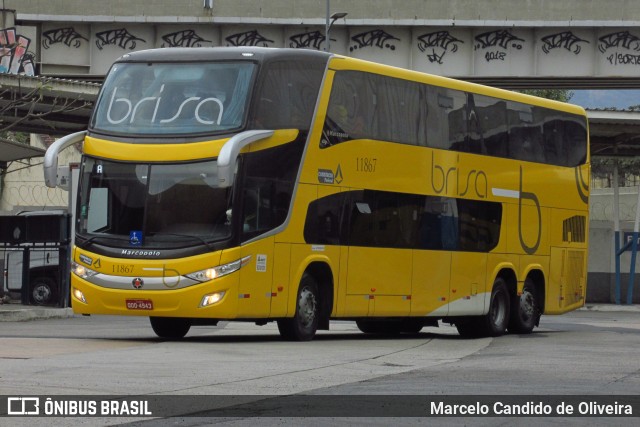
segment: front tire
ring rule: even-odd
[[[311,341],[315,335],[318,328],[320,308],[320,302],[317,281],[310,275],[306,272],[301,280],[297,295],[296,310],[293,318],[281,319],[277,321],[278,328],[281,335],[285,340],[294,341]]]
[[[173,340],[178,340],[183,338],[188,332],[191,326],[191,322],[190,319],[183,318],[161,317],[150,317],[150,322],[153,330],[159,338]]]
[[[532,280],[527,278],[524,285],[523,291],[521,295],[515,295],[512,300],[510,320],[508,326],[509,332],[520,334],[530,334],[539,321],[540,315],[539,305],[536,292],[535,286]]]

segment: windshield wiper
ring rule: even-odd
[[[80,237],[81,239],[85,239],[82,243],[77,243],[75,244],[81,248],[85,249],[97,239],[114,240],[121,242],[125,240],[121,237],[113,237],[100,235],[96,235],[89,238]]]
[[[158,232],[153,235],[153,237],[168,236],[178,237],[189,238],[197,240],[207,247],[208,249],[213,250],[214,248],[212,244],[212,242],[208,241],[201,237],[197,235],[184,234],[176,233],[172,233]]]

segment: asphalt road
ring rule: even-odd
[[[561,316],[544,316],[540,327],[531,335],[507,335],[499,338],[461,339],[453,327],[425,328],[419,335],[388,338],[363,335],[351,322],[334,322],[330,332],[320,332],[314,341],[306,343],[281,342],[274,324],[260,327],[247,323],[230,323],[221,327],[194,327],[184,341],[172,342],[156,339],[145,318],[88,317],[0,323],[0,395],[148,395],[220,395],[251,396],[250,402],[281,395],[305,394],[343,396],[366,395],[532,395],[640,395],[640,311],[604,312],[582,310]],[[55,418],[65,425],[112,425],[132,422],[143,425],[280,425],[434,425],[585,425],[636,425],[638,419],[622,418],[398,418],[254,418],[253,406],[247,405],[245,413],[226,418],[194,417],[150,421],[122,418]],[[9,418],[10,425],[52,425],[46,418]]]

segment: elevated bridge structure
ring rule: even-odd
[[[330,50],[337,53],[411,69],[509,88],[554,87],[583,88],[634,88],[640,86],[640,1],[612,0],[605,2],[577,0],[407,0],[399,1],[324,0],[196,0],[180,1],[112,0],[108,2],[77,0],[4,0],[4,39],[0,33],[0,46],[14,40],[13,58],[26,54],[25,73],[100,80],[114,59],[130,51],[159,47],[182,46],[257,46],[326,49],[326,27],[330,27]],[[7,67],[12,72],[19,68],[17,58]]]
[[[58,135],[76,130],[86,122],[98,89],[85,82],[101,82],[114,59],[132,51],[159,47],[234,46],[289,47],[326,50],[328,29],[331,52],[397,66],[511,89],[532,88],[640,88],[640,2],[627,0],[592,1],[578,0],[380,0],[372,1],[350,0],[182,0],[113,0],[106,2],[78,0],[4,0],[0,20],[0,99],[1,128],[11,123],[17,129]],[[17,73],[41,79],[56,78],[43,85],[43,98],[37,101],[37,110],[44,112],[55,103],[75,101],[78,108],[49,114],[48,125],[44,119],[15,122],[27,107],[18,108],[8,100],[27,85],[43,83],[15,80]]]

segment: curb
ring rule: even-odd
[[[74,314],[71,308],[55,308],[33,307],[28,308],[16,307],[17,308],[3,306],[0,310],[0,322],[7,322],[24,321],[39,320],[57,318],[66,318],[73,317]]]

